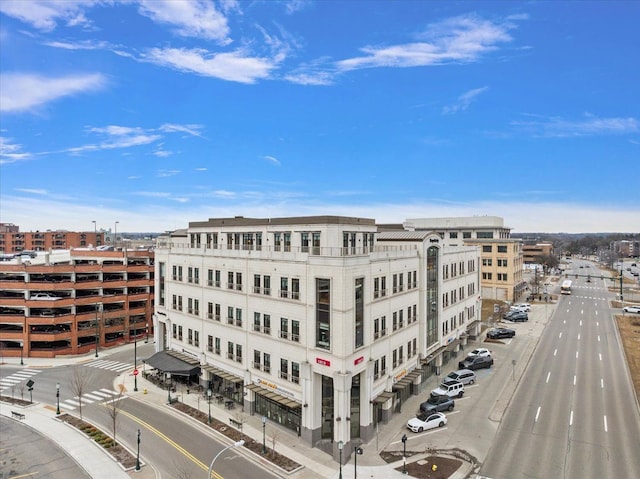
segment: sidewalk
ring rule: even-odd
[[[23,422],[58,444],[83,468],[95,479],[155,479],[159,477],[151,465],[143,464],[141,471],[125,471],[98,446],[77,430],[55,419],[55,411],[49,406],[37,405],[24,410],[27,417]],[[406,414],[394,414],[389,422],[381,426],[376,436],[368,443],[360,444],[365,453],[357,458],[357,477],[372,479],[390,479],[407,477],[395,469],[402,466],[402,461],[388,464],[378,454],[383,451],[402,451],[402,443],[398,440],[406,431]],[[317,448],[310,447],[302,443],[294,432],[279,427],[279,435],[275,450],[304,466],[294,474],[288,474],[274,466],[269,467],[270,471],[284,477],[294,479],[338,479],[340,475],[340,465],[331,456]],[[124,385],[126,396],[156,407],[165,408],[173,414],[183,414],[167,405],[167,392],[138,375],[137,380],[138,391],[134,393],[134,375],[130,372],[118,375],[114,382],[114,388]],[[25,367],[43,368],[88,362],[94,359],[91,354],[78,357],[69,357],[52,359],[24,358]],[[262,424],[260,416],[244,413],[243,433],[257,441],[262,442]],[[225,423],[243,409],[238,405],[233,411],[225,410],[224,406],[211,402],[211,416]],[[178,392],[171,397],[178,396],[181,401],[208,414],[208,403],[201,397],[198,404],[198,394],[189,394]],[[353,479],[355,475],[354,466],[354,454],[342,466],[342,479]],[[417,411],[423,396],[413,396],[402,406],[405,411]],[[468,477],[471,467],[469,463],[464,463],[449,479],[462,479]],[[102,358],[134,346],[130,344],[99,352]],[[424,391],[435,387],[440,378],[432,377],[423,385]],[[0,414],[11,417],[11,405],[0,403]],[[407,457],[407,463],[415,462],[427,457],[427,452]],[[184,414],[184,421],[199,427],[206,427]],[[3,358],[5,364],[19,365],[19,358]],[[217,434],[222,441],[230,441],[211,429],[212,434]],[[412,450],[426,450],[416,443]]]

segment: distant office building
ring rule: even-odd
[[[183,357],[185,371],[222,398],[242,404],[247,412],[264,416],[298,433],[303,441],[338,457],[337,442],[344,441],[346,458],[354,445],[374,437],[377,424],[386,422],[410,396],[420,394],[425,380],[445,367],[456,368],[453,359],[469,338],[480,333],[479,255],[477,246],[447,245],[439,234],[427,231],[380,231],[373,219],[330,216],[279,218],[218,218],[189,223],[188,228],[158,239],[156,254],[156,301],[155,312],[156,356]]]
[[[19,226],[16,225],[11,223],[0,223],[0,233],[10,233],[19,232]]]
[[[527,286],[523,279],[523,253],[521,240],[512,238],[510,234],[511,229],[504,226],[504,218],[493,216],[474,216],[472,217],[413,218],[405,220],[404,229],[419,231],[433,231],[441,237],[445,245],[452,246],[461,245],[478,247],[481,255],[480,278],[482,298],[489,299],[514,302]]]
[[[15,254],[24,251],[46,251],[56,249],[84,248],[90,246],[96,247],[104,244],[104,232],[76,232],[57,230],[59,231],[31,232],[20,232],[17,227],[13,227],[6,231],[0,230],[0,252],[7,254]]]
[[[54,357],[58,355],[83,354],[96,349],[96,338],[99,347],[108,347],[147,337],[148,328],[152,328],[154,255],[147,251],[102,251],[74,249],[30,254],[0,263],[0,347],[4,356]]]
[[[522,247],[523,259],[524,263],[533,265],[538,264],[544,264],[544,257],[554,256],[554,252],[553,243],[540,242],[524,240]]]

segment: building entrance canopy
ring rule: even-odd
[[[182,359],[174,356],[165,351],[161,351],[156,353],[152,356],[146,359],[146,363],[152,367],[166,373],[179,376],[189,376],[198,375],[200,371],[200,366],[197,361],[188,359]]]

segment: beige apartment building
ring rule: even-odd
[[[490,299],[514,302],[522,292],[526,285],[523,279],[523,252],[522,241],[511,237],[511,228],[505,227],[503,218],[495,216],[475,216],[467,217],[419,218],[407,219],[402,226],[408,230],[437,232],[447,246],[477,246],[480,254],[480,273],[481,295],[483,299]]]

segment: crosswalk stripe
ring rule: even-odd
[[[30,377],[38,373],[33,373],[26,371],[20,371],[13,374],[12,374],[13,376],[22,377]]]
[[[120,394],[121,393],[111,390],[106,389],[102,388],[104,389],[99,390],[112,395],[116,395],[116,396]]]
[[[81,404],[79,402],[72,399],[68,399],[61,401],[66,404],[67,403],[71,404],[72,405],[77,407]]]
[[[99,396],[102,398],[110,398],[111,396],[100,391],[92,391],[91,394],[94,395]]]
[[[103,397],[94,395],[89,393],[86,393],[82,395],[83,401],[85,398],[89,398],[91,400],[98,401],[103,399]]]
[[[21,382],[21,380],[17,379],[9,378],[9,377],[0,381],[0,383],[3,383],[8,385],[12,385],[17,384]]]

